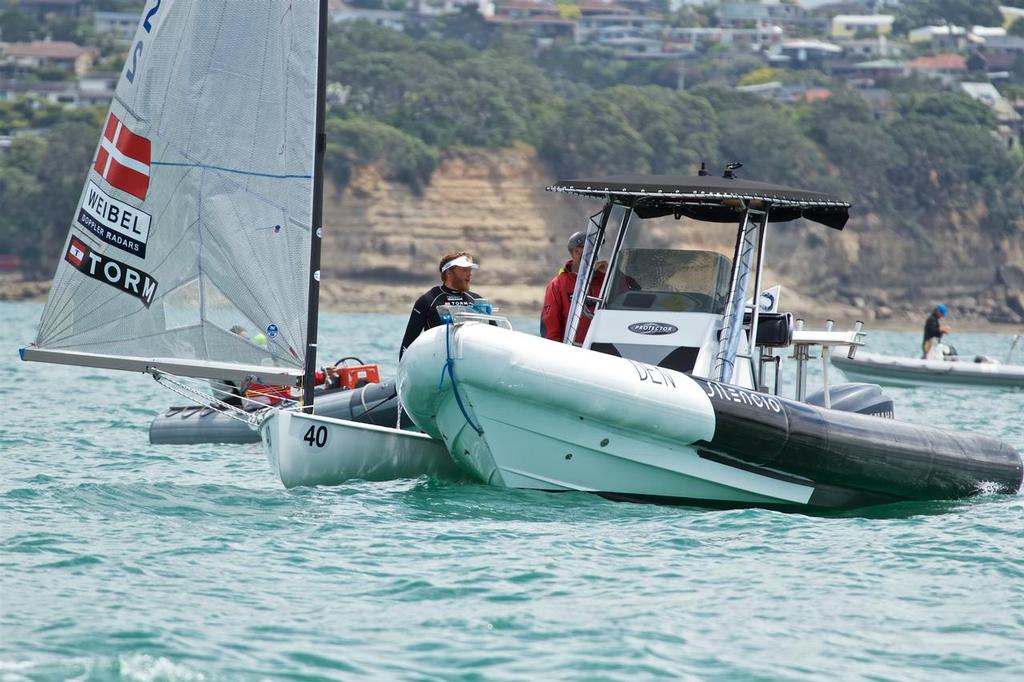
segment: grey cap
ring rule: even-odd
[[[577,231],[569,237],[567,245],[570,252],[575,248],[584,246],[586,238],[586,233],[582,231]]]

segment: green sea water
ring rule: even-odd
[[[587,494],[544,494],[422,479],[287,491],[275,480],[258,446],[149,446],[146,429],[159,410],[181,400],[142,375],[18,362],[16,349],[33,338],[41,305],[0,303],[0,551],[0,680],[454,679],[459,680],[1024,680],[1024,499],[1019,495],[979,497],[964,501],[900,505],[819,517],[754,509],[723,511],[610,502]],[[1024,452],[1024,393],[936,389],[891,389],[899,419],[1000,436]],[[380,362],[384,375],[393,375],[405,315],[336,314],[322,318],[320,344],[325,361],[349,354]],[[954,342],[963,354],[1005,355],[1010,336],[958,334]],[[920,341],[917,333],[871,333],[871,350],[913,355]]]

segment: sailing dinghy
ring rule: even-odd
[[[150,0],[145,6],[74,215],[35,341],[20,351],[24,360],[148,373],[179,394],[254,429],[268,414],[236,409],[198,387],[196,380],[304,387],[301,410],[311,413],[316,362],[323,178],[326,2],[244,2],[221,0]],[[400,431],[392,438],[402,443],[385,468],[392,478],[439,471],[438,446],[425,437]],[[326,467],[306,466],[288,484],[333,482],[366,473],[368,453],[348,449]],[[331,428],[332,444],[345,442],[345,425]],[[353,427],[359,447],[365,442],[365,428]],[[271,461],[287,468],[282,456]]]

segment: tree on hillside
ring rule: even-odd
[[[610,101],[601,93],[593,93],[567,104],[562,124],[552,128],[540,150],[542,157],[549,161],[561,177],[634,173],[647,173],[651,171],[650,160],[655,152],[644,140],[642,135],[631,126],[627,116],[614,101]]]
[[[38,23],[33,17],[20,11],[18,0],[0,0],[0,41],[9,42],[23,42],[41,38],[45,36],[45,28]]]
[[[52,273],[54,257],[64,239],[80,195],[86,173],[90,165],[100,131],[99,125],[78,122],[56,124],[42,136],[23,136],[14,141],[0,170],[0,201],[5,209],[0,214],[0,240],[21,256],[26,270],[35,275],[48,276]]]
[[[943,25],[947,24],[964,27],[970,27],[974,25],[989,26],[1001,26],[1003,21],[999,8],[1000,0],[908,0],[900,5],[894,30],[901,32],[927,25]]]
[[[719,112],[719,124],[722,131],[719,158],[721,163],[740,162],[744,164],[741,176],[761,181],[825,191],[840,189],[830,176],[827,161],[816,145],[803,135],[793,115],[786,111],[765,103],[759,107],[750,107]],[[847,188],[840,193],[849,193]]]
[[[996,122],[995,116],[989,107],[963,94],[942,92],[938,93],[926,92],[928,93],[913,93],[897,99],[897,110],[904,116],[925,116],[958,124],[979,126],[989,129],[994,129]]]
[[[719,142],[718,127],[714,111],[707,100],[687,94],[656,87],[617,86],[603,91],[603,95],[620,108],[632,128],[637,131],[653,152],[648,162],[651,172],[661,174],[694,173],[701,161],[715,156]]]
[[[809,137],[817,144],[832,165],[840,171],[844,192],[857,194],[851,197],[856,203],[866,205],[871,211],[884,212],[892,205],[893,193],[889,180],[896,145],[883,122],[877,120],[860,95],[856,91],[840,90],[829,98],[807,105],[802,113],[801,119]]]
[[[892,184],[903,192],[898,209],[926,215],[929,220],[948,224],[949,218],[942,212],[957,211],[976,211],[979,206],[987,209],[983,227],[997,231],[1012,230],[1014,221],[1018,219],[1022,190],[1015,178],[1016,165],[1001,143],[992,136],[989,130],[979,126],[940,117],[921,114],[915,114],[894,122],[890,129],[891,136],[896,142],[899,153],[893,155],[893,163],[889,173]]]
[[[417,191],[427,184],[438,160],[437,153],[420,140],[381,122],[360,118],[343,119],[333,116],[326,121],[325,130],[328,142],[325,154],[325,169],[339,187],[347,186],[353,171],[360,166],[377,165],[383,177],[405,183]]]

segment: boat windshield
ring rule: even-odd
[[[652,310],[678,312],[724,313],[731,271],[731,260],[716,252],[689,250],[627,248],[622,250],[617,260],[616,273],[606,308],[613,310]]]

